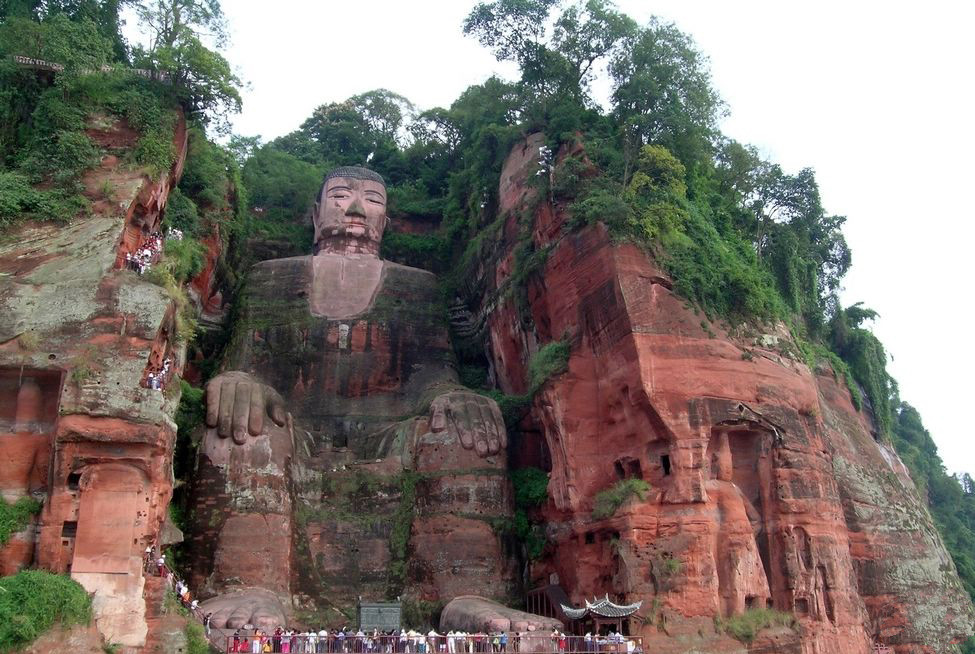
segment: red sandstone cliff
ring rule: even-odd
[[[181,118],[173,138],[177,157],[170,171],[153,179],[142,170],[119,165],[119,156],[133,147],[138,136],[120,120],[100,120],[88,133],[103,150],[102,165],[83,179],[95,211],[66,225],[26,224],[0,246],[0,386],[0,489],[8,501],[30,494],[44,503],[39,517],[0,551],[0,566],[4,575],[30,564],[70,575],[92,593],[96,626],[106,640],[136,649],[146,643],[147,627],[142,558],[146,546],[158,539],[172,493],[173,413],[179,398],[178,379],[169,382],[176,387],[156,391],[144,385],[147,368],[169,357],[175,374],[181,370],[184,346],[175,336],[175,303],[165,290],[122,266],[124,256],[158,228],[169,192],[181,172],[186,153],[186,124]],[[113,190],[111,199],[100,197],[106,185]]]
[[[532,433],[539,434],[551,461],[550,500],[543,510],[550,546],[530,571],[535,584],[555,576],[574,602],[605,593],[627,602],[644,600],[646,647],[655,652],[738,651],[740,644],[716,633],[712,618],[766,605],[798,616],[798,634],[778,633],[768,644],[777,651],[830,653],[867,652],[877,636],[900,653],[945,652],[971,631],[972,608],[921,498],[890,445],[875,440],[869,415],[856,411],[846,390],[827,368],[812,370],[789,354],[791,344],[785,328],[765,335],[708,323],[671,290],[670,281],[650,255],[631,244],[614,244],[601,224],[573,232],[565,228],[567,209],[536,200],[527,181],[535,173],[539,134],[514,149],[503,170],[500,185],[502,228],[499,244],[484,255],[466,303],[480,321],[498,384],[507,392],[524,393],[527,361],[542,344],[565,336],[572,343],[568,371],[547,383],[535,397],[522,437],[524,450]],[[551,247],[545,265],[527,283],[529,321],[522,319],[510,289],[513,252],[526,215],[536,249]],[[594,495],[625,477],[640,477],[652,487],[643,501],[629,501],[609,519],[592,519]]]

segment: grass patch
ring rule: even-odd
[[[176,279],[172,271],[172,260],[166,259],[149,270],[145,276],[147,280],[163,288],[176,307],[175,318],[175,336],[177,342],[190,342],[195,335],[197,324],[195,318],[195,309],[186,291]]]
[[[19,532],[27,527],[32,516],[40,511],[42,503],[30,497],[22,497],[12,504],[10,504],[0,496],[0,545],[6,544],[12,534]]]
[[[566,340],[550,342],[542,347],[531,359],[528,366],[530,391],[531,396],[550,378],[564,372],[568,369],[568,364],[570,353],[570,343]]]
[[[66,626],[89,623],[91,616],[91,604],[90,597],[82,586],[68,577],[39,570],[26,570],[0,580],[0,651],[6,652],[21,648],[30,643],[57,623]]]
[[[761,630],[776,626],[787,626],[794,629],[796,619],[790,614],[766,608],[747,609],[743,614],[722,618],[716,618],[716,627],[730,636],[746,644],[750,644]]]
[[[613,516],[619,508],[632,498],[644,499],[645,493],[650,490],[649,484],[641,479],[630,478],[619,481],[611,487],[596,494],[592,515],[594,519],[603,519]]]
[[[184,634],[186,638],[187,645],[186,654],[208,654],[210,651],[209,643],[206,639],[203,626],[195,622],[189,622],[184,629]]]
[[[0,171],[0,230],[29,219],[48,220],[66,223],[76,216],[89,210],[91,204],[80,194],[60,188],[44,190],[34,188],[27,176],[13,171]]]

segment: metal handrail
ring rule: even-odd
[[[284,652],[294,654],[604,654],[643,654],[642,639],[638,637],[624,637],[620,640],[601,637],[597,638],[563,635],[557,637],[543,632],[507,632],[504,639],[501,633],[467,635],[450,637],[443,634],[410,636],[381,635],[375,636],[339,635],[333,631],[324,636],[308,635],[263,634],[255,636],[255,629],[240,629],[237,634],[226,638],[225,652],[263,652],[265,643],[269,644],[270,652]],[[259,648],[254,650],[254,637],[258,638]]]

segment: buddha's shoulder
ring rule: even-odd
[[[250,276],[259,275],[261,276],[283,274],[308,274],[311,266],[312,258],[312,254],[292,257],[267,260],[256,263],[251,268],[248,274]]]
[[[437,277],[430,271],[418,268],[407,266],[386,260],[383,260],[384,268],[384,276],[388,278],[392,277],[407,280],[412,280],[418,283],[425,284],[437,284]]]

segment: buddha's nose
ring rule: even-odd
[[[357,200],[353,200],[345,212],[345,216],[356,216],[364,218],[366,217],[364,208],[363,208],[361,203]]]

